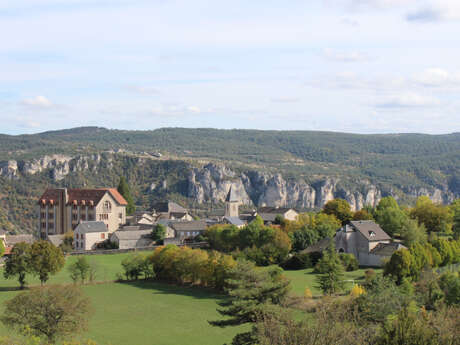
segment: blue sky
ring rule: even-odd
[[[460,131],[460,0],[288,0],[216,1],[130,0],[7,0],[0,3],[0,107],[1,133],[15,134],[91,125],[123,129],[152,129],[162,127],[195,127],[318,130],[328,130],[361,133],[419,132],[436,134]]]

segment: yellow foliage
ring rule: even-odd
[[[312,294],[311,290],[307,287],[306,289],[305,287],[304,293],[304,297],[307,299],[311,299],[313,297]]]
[[[354,297],[358,297],[366,292],[364,288],[361,286],[357,284],[355,284],[350,292],[350,296]]]

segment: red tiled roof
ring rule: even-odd
[[[126,206],[127,204],[126,200],[123,197],[115,188],[98,188],[96,189],[67,189],[68,199],[68,204],[86,204],[86,202],[92,203],[95,205],[97,205],[104,195],[108,192],[118,204]],[[61,193],[65,190],[55,189],[47,189],[41,197],[38,203],[51,203],[55,202],[59,200]]]

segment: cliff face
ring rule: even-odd
[[[357,210],[366,205],[375,206],[383,196],[392,195],[398,198],[402,193],[413,198],[423,195],[429,196],[432,200],[442,203],[449,203],[457,197],[447,188],[417,188],[406,186],[388,191],[382,191],[379,186],[367,180],[345,184],[338,178],[327,177],[317,179],[312,184],[300,179],[295,180],[287,179],[279,173],[275,174],[254,170],[245,170],[237,172],[225,166],[210,163],[200,168],[193,167],[185,163],[184,169],[189,169],[184,182],[187,187],[180,193],[198,203],[223,202],[231,186],[239,196],[242,203],[247,205],[264,206],[295,207],[301,209],[321,208],[328,201],[338,197],[342,198],[348,201],[353,209]],[[101,173],[116,166],[124,170],[129,168],[111,152],[86,156],[76,156],[52,155],[28,161],[8,161],[0,162],[0,176],[15,181],[26,175],[45,173],[56,182],[60,181],[70,174],[77,172],[96,174]],[[149,187],[143,193],[156,193],[159,187],[164,190],[168,189],[167,181],[147,180]],[[156,164],[155,161],[137,157],[133,160],[135,165]]]
[[[213,164],[209,164],[201,168],[193,168],[188,175],[188,197],[193,199],[200,203],[207,202],[223,202],[231,185],[237,192],[243,203],[258,206],[287,206],[303,209],[320,208],[329,201],[335,198],[343,198],[349,202],[353,210],[361,209],[365,205],[376,206],[383,196],[392,195],[398,198],[399,194],[396,190],[386,194],[376,186],[365,179],[351,189],[340,186],[340,179],[326,177],[314,183],[310,184],[302,180],[287,180],[280,174],[272,174],[256,171],[245,171],[238,174],[226,167]],[[455,199],[455,195],[447,190],[420,188],[408,188],[404,191],[409,196],[414,198],[423,195],[429,196],[434,202],[448,203]]]

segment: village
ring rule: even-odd
[[[274,226],[280,219],[295,222],[300,214],[294,208],[272,207],[261,207],[250,213],[238,213],[241,202],[230,187],[225,202],[225,207],[221,215],[215,215],[209,218],[196,220],[187,209],[172,201],[158,202],[150,211],[136,211],[131,215],[127,215],[126,208],[127,202],[116,188],[78,189],[47,189],[37,202],[40,216],[37,234],[10,235],[0,229],[0,237],[3,241],[8,255],[16,243],[25,242],[30,244],[39,239],[48,241],[57,247],[62,246],[67,237],[72,236],[71,253],[75,255],[107,250],[118,251],[150,250],[159,244],[163,245],[167,244],[197,246],[197,244],[206,245],[204,236],[207,229],[215,225],[230,225],[241,229],[259,216],[265,225]],[[398,240],[393,240],[378,224],[371,220],[354,220],[339,228],[333,238],[326,238],[304,249],[305,253],[323,252],[334,239],[336,250],[340,253],[350,253],[354,255],[361,266],[379,267],[398,249],[408,249]],[[158,225],[165,229],[160,241],[151,234]]]

